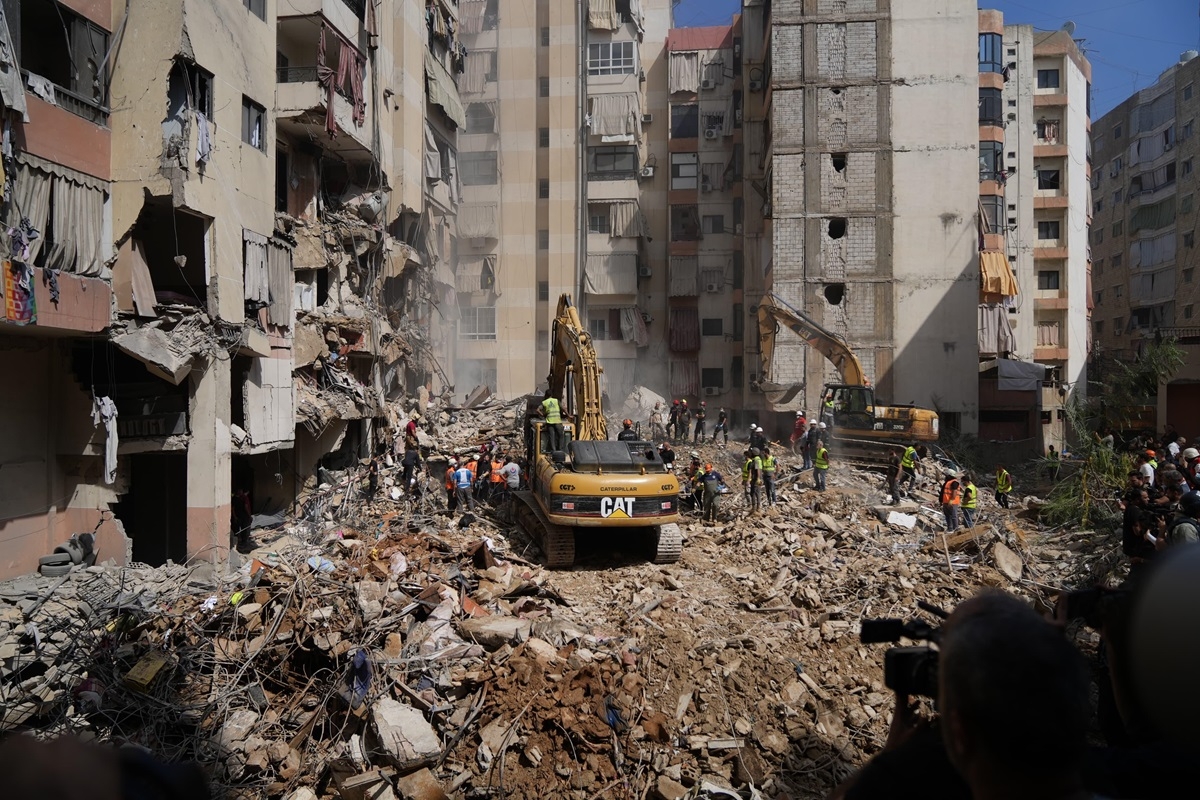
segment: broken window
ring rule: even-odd
[[[497,152],[479,152],[463,153],[459,155],[460,179],[465,186],[489,185],[495,185],[498,180]]]
[[[207,265],[208,241],[211,219],[180,209],[174,209],[168,201],[145,203],[132,234],[135,249],[141,248],[152,284],[150,288],[158,304],[177,303],[205,308],[207,304],[208,269]]]
[[[702,336],[724,336],[723,324],[724,322],[723,318],[705,318],[701,320],[701,332]]]
[[[1037,169],[1037,175],[1038,189],[1056,191],[1060,189],[1061,177],[1061,171],[1058,169]]]
[[[13,0],[7,0],[5,5],[10,8],[9,20],[19,19],[19,31],[13,31],[13,45],[15,60],[30,77],[29,87],[32,94],[96,124],[107,124],[107,71],[104,65],[108,50],[109,34],[103,29],[59,3],[45,0],[16,0],[20,7],[12,14]]]
[[[1004,171],[1004,152],[1003,143],[992,141],[981,141],[979,145],[979,163],[980,181],[999,181]]]
[[[172,109],[180,100],[188,108],[202,114],[209,119],[213,119],[213,99],[212,95],[213,79],[212,73],[183,58],[178,58],[174,61],[169,78],[169,99]]]
[[[466,106],[466,119],[467,123],[466,134],[489,134],[495,132],[496,119],[493,105],[489,103],[471,103]]]
[[[242,107],[242,141],[265,153],[266,147],[266,108],[247,97],[243,96]]]
[[[715,388],[719,389],[724,388],[724,369],[719,368],[701,368],[701,384],[703,388]]]

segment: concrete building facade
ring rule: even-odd
[[[1064,406],[1070,397],[1086,398],[1090,303],[1088,233],[1091,217],[1089,134],[1090,66],[1067,31],[1036,31],[1029,25],[1005,25],[1000,11],[979,11],[980,250],[981,282],[979,317],[981,438],[1011,442],[1041,454],[1050,444],[1061,450],[1068,440]],[[1035,391],[1004,389],[998,360],[1043,366]]]
[[[742,24],[746,44],[745,195],[762,195],[765,223],[746,230],[760,244],[752,271],[761,274],[760,292],[771,292],[848,340],[884,400],[937,408],[946,428],[975,433],[977,427],[977,343],[961,332],[974,329],[979,283],[976,231],[979,190],[973,167],[978,153],[978,127],[970,109],[978,91],[975,50],[978,22],[974,6],[962,1],[893,3],[877,0],[795,0],[770,4],[746,2]],[[797,339],[782,336],[775,352],[774,381],[805,387],[787,407],[808,408],[817,403],[823,383],[838,379],[831,365]],[[769,396],[747,400],[769,409]]]
[[[1196,166],[1200,161],[1200,139],[1195,136],[1196,119],[1200,116],[1200,62],[1195,51],[1187,51],[1152,84],[1133,95],[1098,120],[1092,129],[1094,221],[1092,232],[1094,310],[1091,329],[1095,344],[1095,368],[1102,379],[1107,362],[1136,359],[1145,343],[1159,337],[1175,339],[1187,354],[1186,364],[1167,386],[1160,388],[1157,399],[1159,427],[1170,421],[1189,439],[1200,434],[1192,409],[1200,398],[1200,327],[1195,323],[1200,295],[1196,278]]]

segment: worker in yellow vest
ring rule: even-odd
[[[962,495],[961,506],[964,528],[974,528],[978,506],[978,489],[974,483],[972,473],[965,473],[962,480]]]
[[[745,460],[742,467],[743,486],[751,511],[758,511],[760,507],[760,493],[759,486],[762,464],[758,448],[751,447],[745,453]]]
[[[998,504],[1005,509],[1009,508],[1009,496],[1013,490],[1013,484],[1010,475],[1003,466],[997,464],[996,471],[996,482],[995,499]]]
[[[826,480],[827,474],[830,464],[829,454],[823,439],[818,439],[813,457],[814,477],[814,486],[818,491],[823,492],[826,490]]]
[[[761,451],[761,457],[760,457],[764,490],[768,506],[774,506],[777,502],[775,486],[775,479],[778,463],[775,457],[771,455],[768,447],[764,446]]]
[[[921,459],[926,455],[927,451],[926,447],[914,443],[908,446],[902,455],[900,463],[902,474],[897,487],[902,489],[907,482],[907,491],[911,494],[915,486],[916,471]]]
[[[538,412],[545,418],[545,429],[548,435],[549,443],[549,449],[551,453],[562,450],[565,445],[565,440],[561,409],[559,401],[547,390]]]

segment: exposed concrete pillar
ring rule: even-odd
[[[189,558],[197,557],[209,560],[221,560],[227,555],[230,541],[231,463],[230,408],[231,384],[231,365],[229,359],[212,358],[198,360],[191,373],[190,425],[192,438],[187,452],[187,553]]]

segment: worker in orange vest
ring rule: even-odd
[[[459,464],[456,459],[451,458],[445,471],[444,484],[447,495],[447,509],[452,515],[457,507],[457,499],[455,483],[453,479],[453,474]]]
[[[947,468],[944,474],[944,480],[941,491],[940,500],[945,518],[948,534],[956,531],[959,527],[959,513],[961,504],[962,486],[958,478],[958,473],[955,469]]]

